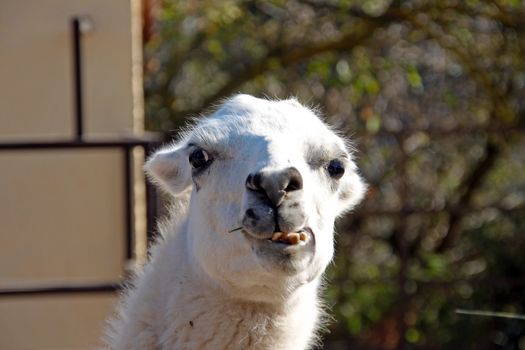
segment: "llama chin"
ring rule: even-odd
[[[133,288],[126,291],[108,332],[107,345],[113,349],[304,349],[313,346],[321,312],[318,294],[321,277],[333,255],[333,229],[335,218],[354,206],[362,199],[365,188],[345,141],[320,120],[313,111],[299,104],[296,100],[271,101],[238,94],[227,101],[212,115],[199,121],[182,134],[179,141],[160,150],[148,161],[145,168],[152,181],[173,196],[174,205],[169,222],[159,227],[162,237],[152,251],[150,262],[135,279]]]

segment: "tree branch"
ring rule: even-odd
[[[474,169],[464,182],[464,190],[456,206],[458,208],[469,207],[473,195],[481,186],[484,180],[494,165],[499,152],[499,148],[493,141],[489,140],[486,145],[485,150],[485,155],[478,163]],[[453,246],[462,232],[461,220],[464,216],[462,212],[456,211],[452,211],[449,218],[449,226],[446,234],[436,249],[437,252],[443,252]]]
[[[364,29],[356,33],[351,33],[344,36],[340,39],[334,41],[310,45],[294,48],[279,48],[271,52],[261,60],[250,65],[242,71],[237,74],[214,94],[206,99],[203,104],[205,108],[218,100],[234,92],[240,86],[244,83],[254,79],[270,69],[277,64],[281,67],[286,67],[300,62],[326,52],[350,50],[359,45],[371,36],[374,30],[382,25],[377,22],[368,22]]]

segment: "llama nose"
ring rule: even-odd
[[[299,171],[294,167],[290,167],[282,170],[273,172],[265,171],[249,174],[246,180],[246,187],[250,190],[265,195],[275,207],[278,207],[282,202],[287,194],[291,192],[301,190],[303,187],[303,180]]]

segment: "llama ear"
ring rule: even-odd
[[[160,187],[175,196],[176,196],[183,192],[190,187],[192,183],[191,178],[191,168],[188,161],[188,148],[184,145],[175,145],[162,149],[154,154],[146,163],[144,167],[150,179]]]
[[[367,186],[360,176],[354,169],[343,176],[339,191],[340,209],[340,215],[356,206],[363,198],[366,192]]]

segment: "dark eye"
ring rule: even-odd
[[[343,164],[340,160],[336,159],[332,159],[328,164],[326,168],[330,176],[331,177],[335,179],[339,179],[344,175],[345,169]]]
[[[189,156],[189,161],[191,165],[195,170],[203,168],[211,163],[213,159],[210,156],[205,150],[201,149],[195,149]]]

